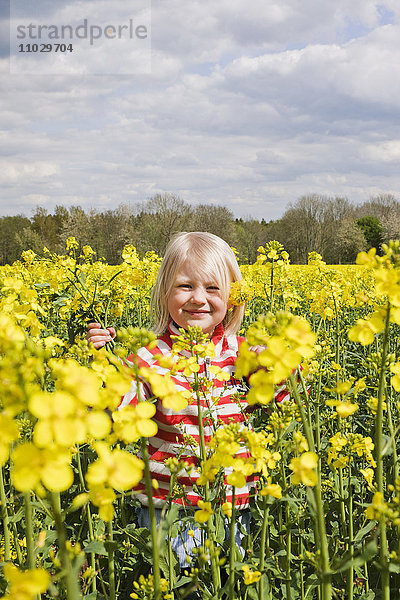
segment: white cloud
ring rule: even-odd
[[[36,161],[28,164],[19,164],[8,161],[4,161],[2,164],[2,168],[0,174],[0,184],[4,184],[15,183],[26,177],[32,180],[30,181],[41,180],[50,177],[56,174],[59,170],[57,165],[53,163]]]
[[[10,76],[3,60],[0,108],[1,144],[3,151],[0,179],[7,201],[0,210],[4,213],[29,211],[35,202],[50,208],[58,204],[75,204],[102,209],[115,208],[120,202],[144,200],[159,191],[171,191],[192,202],[214,202],[230,206],[235,213],[278,218],[288,202],[310,192],[345,195],[357,202],[383,190],[399,195],[400,177],[397,169],[399,154],[399,10],[397,1],[332,0],[253,0],[194,1],[189,4],[178,0],[153,0],[152,9],[153,74],[128,77],[110,76]],[[126,9],[126,3],[91,0],[99,8],[99,18],[120,18]],[[70,18],[73,4],[49,5],[48,11],[62,10],[64,19]],[[110,47],[109,66],[128,58],[119,53],[120,47]]]
[[[375,162],[392,163],[396,163],[398,166],[400,159],[400,139],[396,140],[392,140],[372,145],[373,144],[368,145],[365,149],[365,157],[370,160]]]

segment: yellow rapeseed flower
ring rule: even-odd
[[[116,497],[115,493],[113,489],[107,486],[100,485],[91,487],[89,491],[89,497],[93,505],[97,506],[99,510],[99,515],[102,520],[106,522],[112,521],[114,517],[114,512],[113,503]]]
[[[199,523],[203,523],[207,521],[210,518],[214,511],[213,510],[210,502],[206,502],[202,500],[198,500],[197,505],[199,510],[195,510],[195,521]]]
[[[292,478],[292,482],[296,485],[302,483],[307,486],[315,486],[318,480],[316,469],[318,464],[318,458],[316,452],[305,452],[299,457],[293,458],[288,467],[293,471]]]
[[[242,566],[242,570],[244,573],[244,582],[247,586],[260,580],[262,575],[260,571],[256,570],[257,571],[251,571],[249,565],[244,565]]]
[[[233,459],[232,468],[232,473],[227,474],[227,484],[240,488],[244,487],[246,483],[247,477],[254,473],[254,469],[253,465],[249,462],[241,458]]]
[[[349,340],[355,342],[359,342],[364,346],[372,344],[375,338],[375,334],[381,333],[384,329],[385,325],[384,315],[384,311],[376,311],[371,316],[366,319],[358,319],[357,323],[349,330],[348,335]]]
[[[139,371],[140,375],[147,381],[150,383],[154,396],[161,399],[162,403],[165,408],[169,408],[177,412],[183,410],[188,404],[187,398],[190,393],[180,392],[177,390],[171,378],[170,372],[164,375],[159,374],[151,368],[147,367],[141,367]]]
[[[251,387],[247,395],[247,401],[249,405],[259,404],[266,405],[273,401],[275,389],[272,380],[271,373],[264,370],[258,370],[250,376],[249,382]]]
[[[339,417],[344,418],[346,418],[351,415],[358,410],[358,406],[356,403],[352,403],[349,401],[344,401],[346,402],[341,402],[336,405],[336,411]]]
[[[277,484],[273,484],[269,482],[260,491],[260,495],[263,496],[271,496],[277,499],[281,498],[282,496],[282,490],[281,486]]]
[[[4,412],[0,414],[0,467],[5,464],[8,459],[9,455],[10,444],[18,438],[18,427],[15,421],[9,416]]]
[[[391,365],[390,367],[390,371],[395,374],[391,377],[391,384],[396,391],[396,392],[400,392],[400,362],[396,362],[396,363]]]
[[[158,430],[157,425],[151,418],[156,413],[156,408],[154,404],[147,402],[141,402],[135,406],[129,405],[113,413],[112,415],[114,423],[114,432],[118,438],[126,443],[130,443],[138,441],[142,437],[152,437],[156,435]]]
[[[12,479],[14,487],[18,490],[24,492],[35,490],[40,490],[42,485],[47,489],[54,492],[67,490],[73,484],[73,473],[70,464],[70,452],[59,448],[37,448],[34,444],[27,442],[16,447],[12,455]]]
[[[21,571],[15,566],[7,562],[3,567],[3,572],[9,583],[9,591],[0,600],[34,600],[38,594],[45,593],[50,583],[50,576],[48,572],[41,568]]]
[[[105,442],[96,442],[95,448],[99,458],[88,466],[86,478],[90,488],[105,484],[118,490],[127,490],[137,485],[141,479],[143,474],[144,464],[138,457],[120,449],[111,450]]]
[[[379,519],[380,515],[386,511],[388,507],[387,503],[384,501],[382,492],[375,492],[373,496],[372,502],[365,511],[366,518],[371,519]]]
[[[224,502],[221,507],[222,510],[224,515],[229,518],[233,517],[232,516],[232,503],[230,502]]]
[[[368,489],[372,490],[374,489],[373,482],[374,474],[374,470],[371,468],[367,468],[365,469],[360,469],[360,473],[362,474],[364,478],[367,483]]]
[[[249,301],[253,297],[254,293],[253,289],[245,279],[240,280],[242,281],[236,281],[231,283],[229,297],[228,301],[228,305],[233,306],[239,306],[244,304]]]

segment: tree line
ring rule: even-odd
[[[125,244],[133,244],[141,255],[151,250],[162,256],[170,238],[174,233],[182,231],[208,231],[220,236],[237,249],[241,263],[251,263],[255,261],[258,247],[271,240],[280,241],[289,253],[292,263],[306,263],[309,251],[317,251],[328,264],[353,263],[358,252],[374,247],[379,251],[382,244],[390,239],[400,239],[400,203],[392,194],[380,194],[357,206],[345,198],[312,194],[306,195],[289,205],[281,219],[273,220],[246,218],[236,218],[231,210],[224,206],[204,204],[193,206],[174,194],[157,194],[149,200],[134,207],[122,204],[116,208],[105,211],[91,209],[86,211],[80,206],[63,207],[57,205],[52,213],[38,206],[30,218],[22,215],[0,217],[0,264],[10,264],[20,258],[22,250],[31,249],[41,256],[44,246],[52,252],[65,253],[65,241],[73,235],[83,245],[89,244],[99,257],[103,257],[110,264],[121,263],[121,253]]]

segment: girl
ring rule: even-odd
[[[179,327],[187,330],[189,326],[199,326],[215,345],[215,357],[198,358],[200,369],[198,376],[210,380],[210,386],[201,402],[205,410],[212,406],[214,422],[226,424],[233,421],[246,424],[246,387],[243,382],[235,378],[235,364],[242,338],[236,335],[242,321],[244,306],[229,306],[228,300],[231,283],[241,280],[242,276],[234,253],[227,243],[213,234],[202,232],[176,234],[168,246],[158,274],[151,301],[151,311],[153,318],[153,330],[159,336],[156,348],[142,348],[138,354],[141,366],[153,367],[162,375],[168,371],[158,363],[157,355],[170,356],[173,343],[170,335],[179,335]],[[156,507],[161,509],[165,504],[169,493],[170,473],[165,464],[166,460],[178,456],[192,466],[198,465],[199,423],[196,402],[189,402],[186,408],[177,413],[164,407],[158,400],[154,420],[159,428],[155,437],[148,439],[151,477],[157,481],[159,490],[154,490],[154,502]],[[200,497],[193,486],[200,473],[187,469],[178,476],[177,482],[182,494],[173,500],[180,505],[196,507]],[[90,323],[87,338],[98,349],[116,335],[112,327],[107,330],[101,329],[98,323]],[[251,480],[241,489],[236,490],[235,499],[243,525],[248,524],[250,517],[248,508],[250,488],[253,484]],[[186,564],[186,554],[199,540],[184,534],[184,545],[179,535],[174,541],[173,548],[177,551],[182,567]],[[191,390],[192,376],[186,377],[181,371],[171,377],[178,390]],[[137,402],[137,384],[133,382],[130,391],[123,397],[120,408]],[[214,378],[211,371],[214,365],[227,373],[227,381]],[[214,432],[207,418],[203,427],[206,444]],[[142,383],[142,397],[151,399],[154,395],[148,384]],[[138,489],[138,497],[142,505],[146,507],[147,501],[143,483]],[[146,525],[146,511],[142,511],[138,521]],[[285,388],[275,400],[282,401],[288,394]],[[187,436],[191,436],[198,445],[189,445]],[[189,358],[191,353],[182,349],[180,355]],[[226,500],[231,500],[228,493]]]

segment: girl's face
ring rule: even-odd
[[[204,334],[211,335],[217,325],[221,323],[225,316],[227,311],[227,302],[223,299],[222,292],[215,280],[211,277],[196,273],[194,267],[186,262],[182,266],[178,271],[171,291],[168,300],[168,309],[171,317],[177,325],[185,329],[189,326],[200,326]]]

